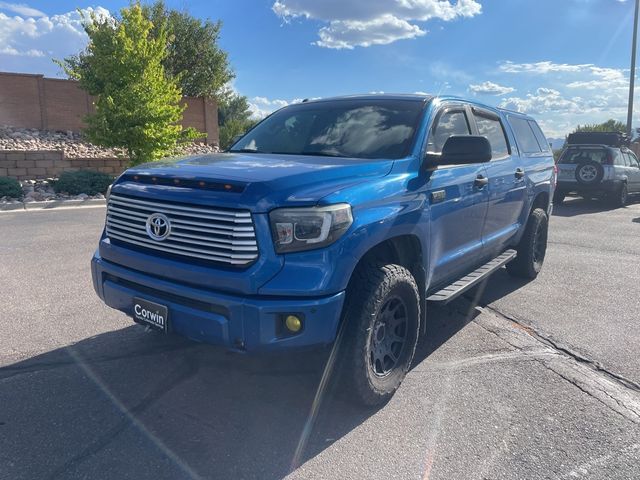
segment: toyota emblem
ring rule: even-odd
[[[159,213],[154,213],[147,218],[146,223],[146,231],[149,237],[154,240],[158,241],[162,241],[166,239],[170,234],[171,226],[170,221],[166,215]]]

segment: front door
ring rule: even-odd
[[[428,175],[426,185],[430,211],[430,267],[431,285],[437,285],[453,279],[475,267],[483,256],[482,231],[487,209],[488,189],[485,183],[487,174],[484,163],[469,165],[440,165]],[[429,134],[427,144],[427,153],[441,153],[445,142],[451,135],[470,135],[472,130],[468,110],[464,105],[453,104],[444,106],[437,114]]]

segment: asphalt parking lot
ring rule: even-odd
[[[92,290],[88,263],[104,220],[104,208],[0,213],[0,479],[165,479],[188,478],[240,479],[323,478],[367,479],[566,478],[631,479],[640,477],[640,202],[614,211],[593,202],[570,198],[552,217],[548,255],[542,274],[532,283],[514,281],[501,270],[487,284],[476,305],[470,297],[429,312],[427,337],[419,348],[414,366],[393,401],[379,409],[360,409],[344,401],[333,388],[317,392],[327,355],[322,353],[259,357],[230,354],[212,347],[145,331],[121,314],[104,307]]]

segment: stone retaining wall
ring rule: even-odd
[[[91,170],[116,175],[122,172],[126,167],[128,159],[124,158],[66,158],[63,152],[55,150],[49,151],[0,151],[0,177],[5,176],[12,177],[20,180],[58,177],[63,171]]]

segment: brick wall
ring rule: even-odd
[[[115,175],[121,173],[126,167],[128,160],[119,158],[66,158],[61,151],[0,151],[0,177],[7,176],[15,178],[19,180],[58,177],[63,171],[92,170]]]
[[[80,88],[77,82],[70,80],[46,78],[40,75],[0,72],[0,125],[8,125],[17,127],[59,131],[80,131],[84,126],[84,117],[94,111],[93,98]],[[207,134],[206,144],[218,144],[219,138],[217,119],[217,107],[215,101],[204,98],[184,97],[182,102],[188,106],[184,112],[182,126],[191,127]]]

